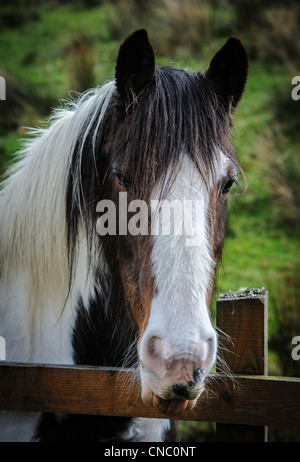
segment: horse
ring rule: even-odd
[[[93,416],[7,411],[0,412],[0,439],[4,441],[177,441],[179,437],[175,417],[193,408],[203,392],[218,350],[218,336],[211,320],[210,307],[216,273],[225,237],[227,197],[241,170],[231,143],[233,113],[244,92],[248,72],[247,55],[240,41],[232,36],[213,57],[206,71],[193,72],[169,66],[156,66],[154,50],[144,28],[131,34],[120,46],[113,80],[64,102],[50,117],[47,126],[32,130],[32,135],[25,143],[1,188],[0,253],[0,335],[6,339],[7,361],[132,368],[140,379],[142,400],[161,414],[162,419]],[[185,226],[177,233],[173,222],[164,233],[160,219],[165,204],[163,221],[172,220],[177,212],[171,202],[183,204]],[[196,209],[184,205],[196,202],[201,205],[201,220],[195,218]],[[146,204],[142,220],[135,202]],[[109,204],[114,204],[114,217],[107,212]]]

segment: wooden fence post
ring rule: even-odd
[[[220,347],[219,346],[220,356],[233,374],[264,375],[268,375],[268,311],[267,307],[268,295],[266,291],[255,290],[249,291],[243,293],[232,293],[226,294],[223,298],[219,298],[217,302],[217,326],[220,331],[219,337]],[[237,442],[262,442],[267,441],[267,427],[262,427],[247,425],[241,425],[217,423],[216,428],[216,437],[217,441]],[[222,332],[223,332],[231,338],[232,342],[226,341],[222,341]],[[217,372],[223,372],[222,360],[217,363]]]

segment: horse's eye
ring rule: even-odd
[[[111,179],[115,178],[119,185],[125,188],[126,189],[130,189],[132,185],[129,179],[125,177],[123,173],[114,170],[110,176]]]
[[[235,177],[226,177],[222,183],[220,194],[222,196],[228,194],[231,188],[234,183],[239,187],[241,186]]]

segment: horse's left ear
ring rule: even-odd
[[[121,46],[117,60],[115,74],[117,89],[120,95],[127,100],[132,98],[133,95],[137,95],[144,88],[152,82],[155,76],[155,57],[153,47],[149,41],[147,31],[144,29],[139,29],[127,38]]]
[[[231,36],[227,41],[225,45],[221,48],[211,60],[209,68],[206,72],[206,76],[212,83],[217,93],[226,109],[229,109],[231,103],[233,108],[237,105],[241,98],[245,88],[248,72],[248,61],[247,54],[243,46],[239,40]]]

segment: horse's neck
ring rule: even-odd
[[[100,267],[97,269],[94,281],[94,288],[89,297],[82,298],[78,299],[76,323],[74,327],[73,346],[75,354],[75,359],[77,363],[103,366],[122,367],[124,366],[129,367],[135,365],[136,357],[136,333],[124,302],[125,298],[122,287],[120,276],[115,274],[113,276],[105,264],[101,262]]]

